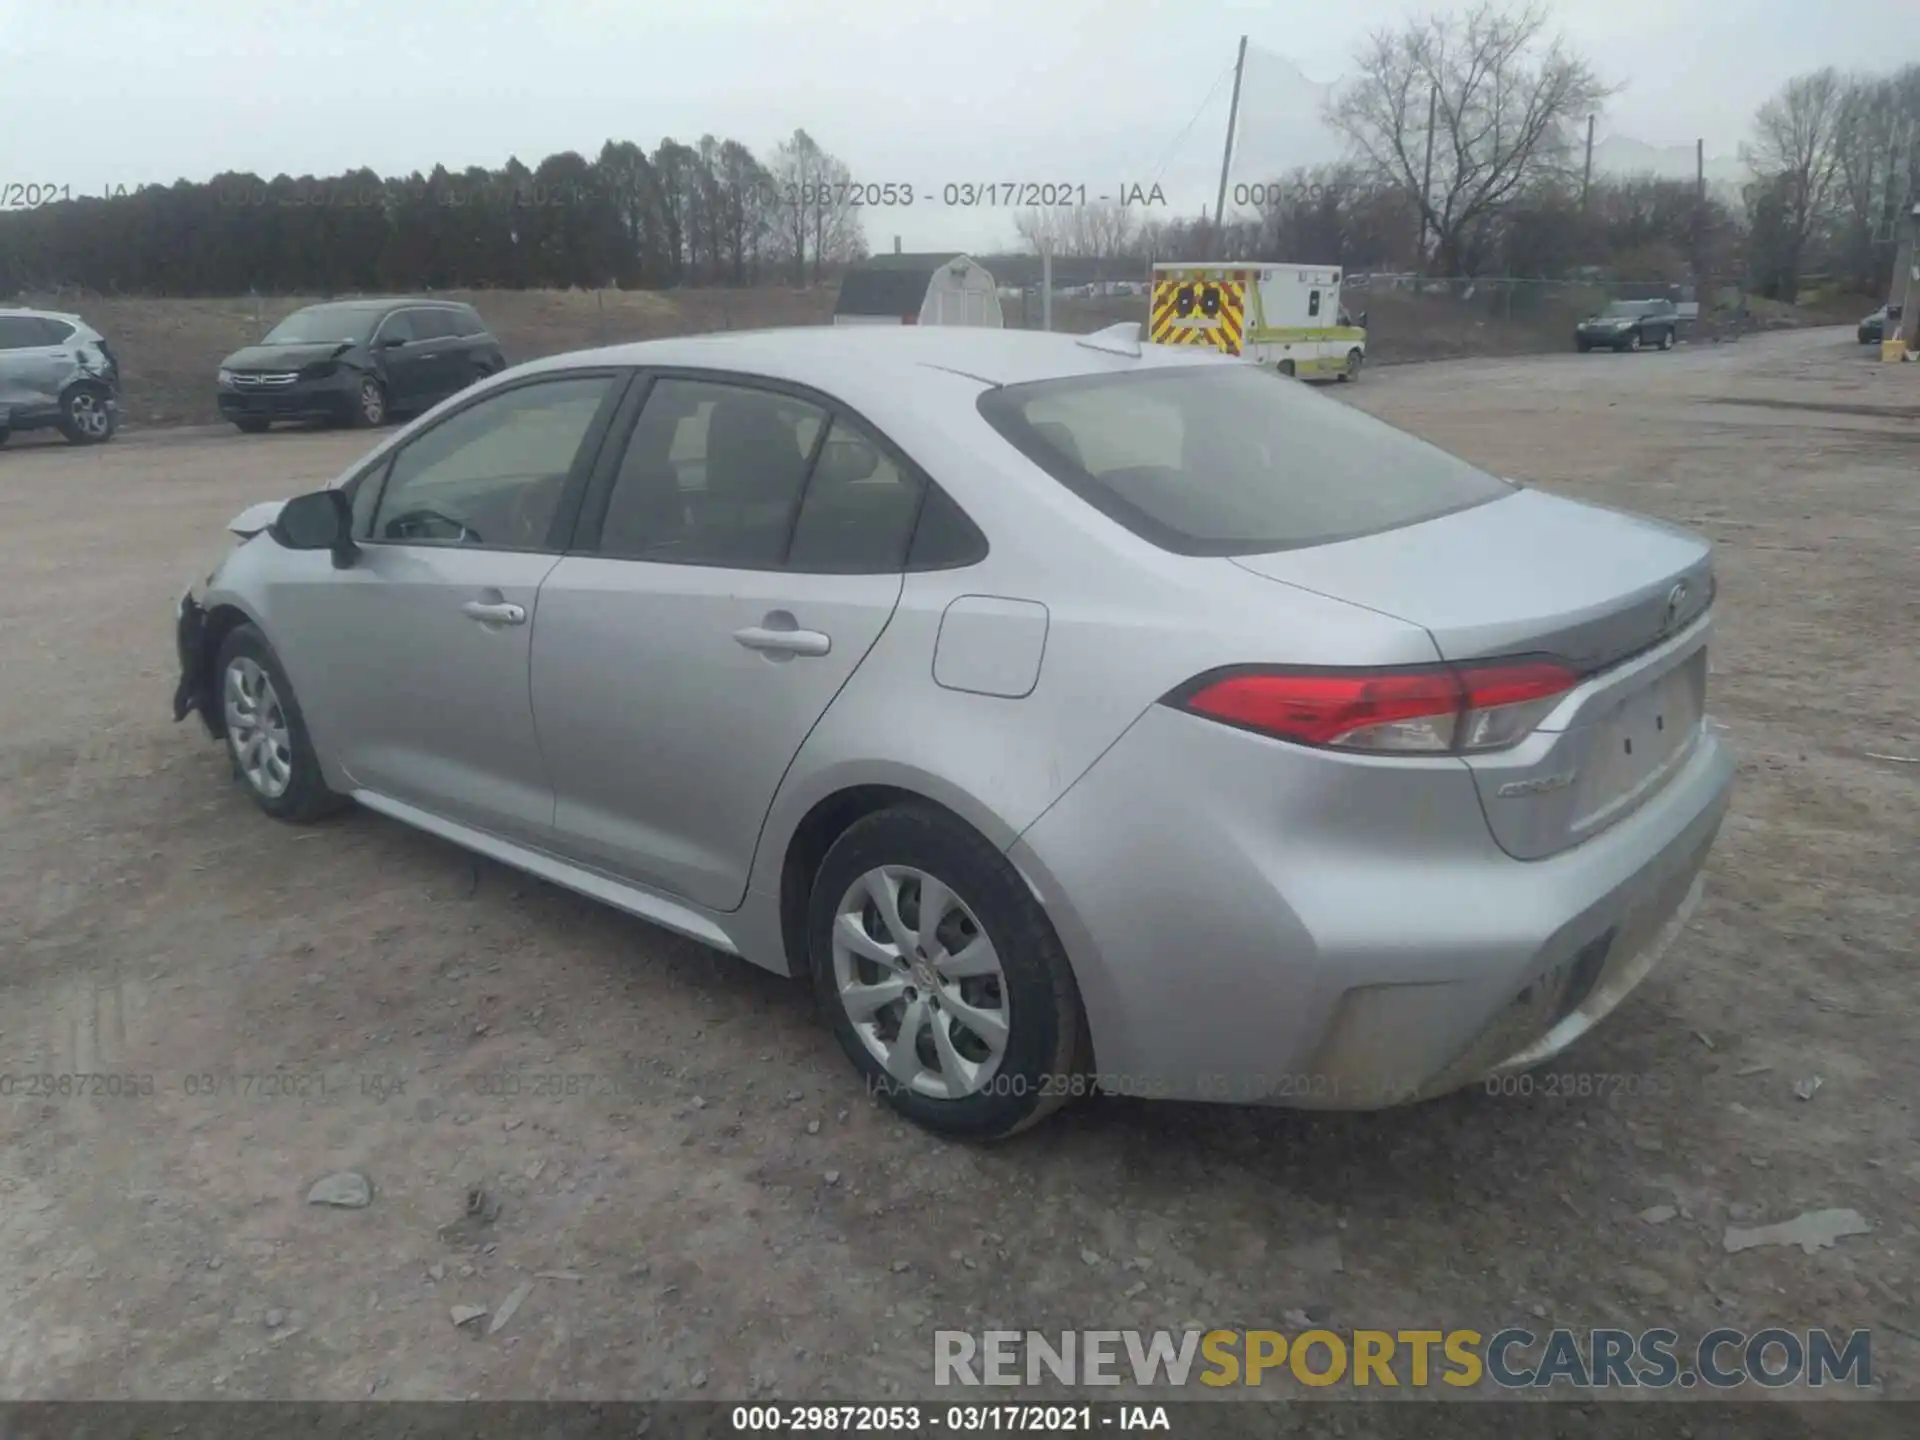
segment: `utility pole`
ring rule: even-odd
[[[1437,122],[1437,85],[1430,85],[1429,108],[1426,135],[1422,190],[1419,209],[1420,229],[1419,248],[1422,274],[1429,273],[1430,264],[1427,241],[1429,228],[1428,215],[1431,204],[1431,178],[1435,127]]]
[[[1051,332],[1052,324],[1053,273],[1051,237],[1042,239],[1041,250],[1041,272],[1042,276],[1041,299],[1041,307],[1042,331]]]
[[[1590,114],[1587,129],[1580,207],[1583,215],[1587,209],[1591,178],[1596,116]]]
[[[1694,210],[1692,243],[1693,257],[1693,277],[1695,300],[1702,308],[1700,313],[1704,315],[1709,308],[1705,292],[1704,247],[1706,190],[1704,172],[1704,137],[1696,140],[1696,201]]]
[[[1920,244],[1920,201],[1915,201],[1902,219],[1902,232],[1889,288],[1889,303],[1902,305],[1901,317],[1895,334],[1903,347],[1899,356],[1903,359],[1916,348],[1916,340],[1920,335]]]
[[[1239,38],[1226,138],[1214,216],[1215,248],[1219,253],[1216,258],[1224,258],[1223,214],[1234,142],[1247,46],[1247,37],[1243,35]]]

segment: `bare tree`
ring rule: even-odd
[[[1376,32],[1356,56],[1360,75],[1330,100],[1326,118],[1350,143],[1355,156],[1376,178],[1409,198],[1435,242],[1436,259],[1445,273],[1472,273],[1486,245],[1491,223],[1527,189],[1566,172],[1575,125],[1597,110],[1610,93],[1586,62],[1546,35],[1546,14],[1533,8],[1512,14],[1483,3],[1466,14],[1415,21],[1402,30]]]
[[[1826,217],[1841,159],[1836,142],[1846,105],[1846,86],[1835,71],[1829,68],[1791,79],[1780,93],[1762,105],[1755,118],[1755,140],[1743,149],[1743,158],[1753,171],[1769,211],[1776,252],[1770,257],[1771,287],[1791,302],[1796,294],[1802,262],[1817,225]]]

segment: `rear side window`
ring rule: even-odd
[[[819,406],[775,392],[714,382],[667,378],[653,385],[627,446],[602,525],[598,553],[611,558],[755,569],[779,569],[817,441],[829,418]]]
[[[828,573],[889,573],[904,570],[907,550],[921,504],[924,484],[918,474],[902,469],[864,430],[842,417],[834,417],[809,475],[788,554],[789,569]]]
[[[454,322],[454,333],[461,337],[479,336],[485,333],[485,326],[475,310],[464,307],[450,311]]]
[[[74,326],[66,322],[44,317],[39,320],[42,337],[41,343],[48,345],[59,345],[67,343],[76,333]]]
[[[978,403],[983,417],[1027,456],[1091,505],[1144,539],[1175,553],[1194,555],[1254,554],[1325,544],[1413,524],[1509,494],[1513,487],[1446,452],[1360,412],[1250,365],[1202,365],[1009,386],[985,392]]]
[[[395,339],[409,341],[418,338],[413,325],[413,311],[398,311],[389,315],[379,324],[375,344],[382,344]]]

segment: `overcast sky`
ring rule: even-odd
[[[1400,0],[991,0],[937,6],[890,0],[384,0],[272,0],[251,4],[174,0],[0,0],[0,183],[60,184],[78,192],[234,172],[326,174],[365,164],[384,174],[538,159],[565,148],[593,155],[606,138],[696,141],[703,132],[744,141],[764,157],[797,126],[848,162],[856,180],[908,182],[922,193],[912,208],[867,212],[874,247],[985,249],[1012,235],[1008,212],[953,213],[936,202],[947,182],[1054,181],[1105,194],[1158,179],[1182,212],[1209,203],[1226,119],[1233,46],[1242,32],[1319,83],[1338,80],[1367,30],[1437,7]],[[1696,7],[1667,0],[1553,0],[1559,28],[1622,91],[1598,129],[1667,147],[1705,139],[1709,155],[1735,153],[1753,109],[1789,75],[1822,64],[1871,69],[1920,55],[1920,0],[1724,0]]]

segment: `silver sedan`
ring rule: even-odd
[[[1237,360],[1147,345],[1121,326],[1093,337],[965,329],[806,329],[667,340],[552,358],[482,382],[391,437],[327,489],[237,517],[238,546],[179,602],[177,719],[196,710],[268,815],[302,823],[355,803],[811,984],[850,1062],[900,1113],[946,1134],[1006,1135],[1087,1091],[1344,1108],[1400,1104],[1543,1061],[1597,1023],[1649,972],[1695,905],[1734,769],[1703,712],[1714,583],[1709,546],[1686,531],[1502,481],[1366,415]]]

